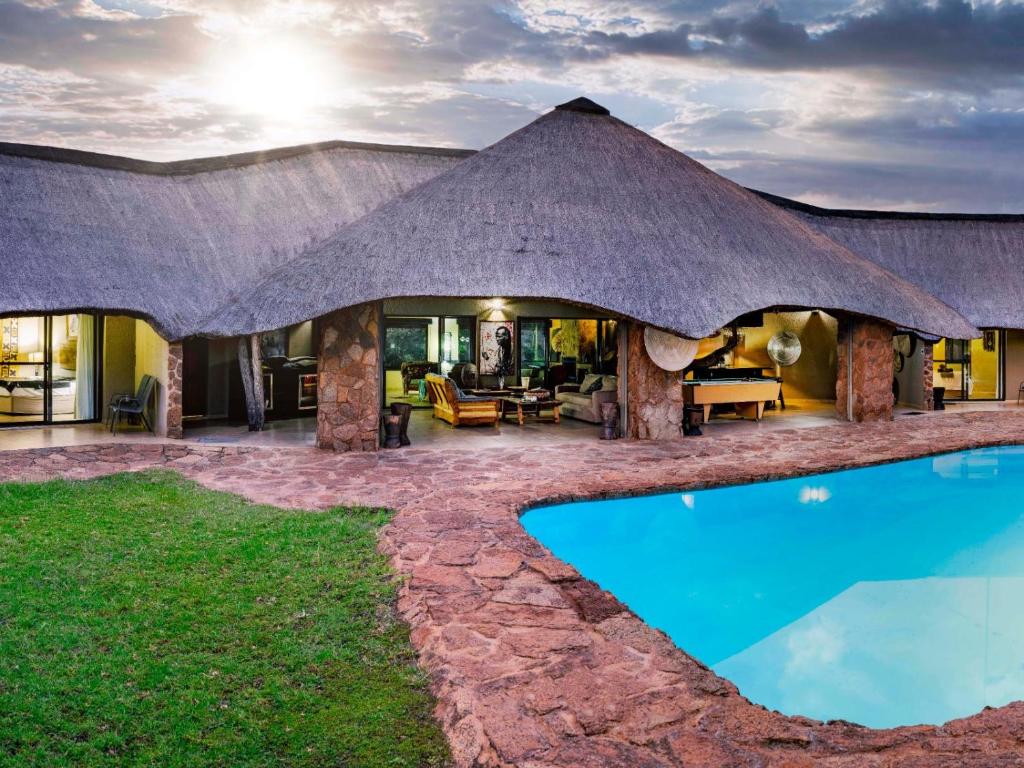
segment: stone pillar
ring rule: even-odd
[[[625,393],[627,408],[626,428],[628,438],[659,440],[680,438],[683,406],[682,375],[666,371],[658,367],[647,354],[644,343],[644,325],[630,321],[627,325],[627,353],[624,363],[620,355],[620,366],[625,364]]]
[[[922,370],[923,400],[924,408],[929,411],[934,410],[934,369],[933,344],[922,339],[917,342],[922,345]]]
[[[893,327],[880,321],[856,318],[844,318],[840,323],[837,344],[836,412],[839,418],[856,422],[889,420],[893,418],[892,380],[894,375],[892,338]],[[848,401],[852,391],[852,409],[848,409]]]
[[[374,302],[341,309],[321,319],[320,328],[317,440],[318,447],[338,451],[376,451],[379,446],[379,421],[382,408],[380,373],[382,318],[382,304]]]
[[[183,439],[182,379],[183,357],[183,346],[181,342],[170,342],[168,346],[168,363],[166,393],[166,434],[167,438]]]

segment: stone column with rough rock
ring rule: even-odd
[[[893,399],[892,386],[894,375],[892,338],[894,329],[891,325],[872,319],[846,317],[841,319],[837,342],[836,412],[840,419],[857,422],[893,420]]]
[[[625,323],[627,336],[625,362],[620,362],[620,366],[625,365],[627,415],[626,422],[627,437],[634,439],[667,440],[680,438],[683,408],[682,373],[665,371],[657,366],[647,354],[644,342],[644,325],[633,322]]]
[[[337,310],[321,319],[320,328],[317,440],[318,447],[338,451],[374,451],[379,448],[381,401],[381,343],[383,312],[380,301]]]
[[[923,401],[925,410],[931,411],[934,410],[934,355],[933,344],[920,339],[918,343],[923,345],[922,352],[922,367]]]
[[[181,342],[173,342],[168,344],[168,362],[166,396],[166,437],[174,439],[183,439],[182,376],[183,360],[183,346]]]

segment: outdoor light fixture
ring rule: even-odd
[[[505,304],[504,300],[501,298],[494,298],[489,301],[491,308],[498,310],[503,309]]]

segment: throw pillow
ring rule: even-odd
[[[594,374],[587,374],[580,386],[580,393],[586,395],[591,394],[601,388],[602,377]]]

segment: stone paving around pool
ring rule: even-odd
[[[280,449],[153,444],[87,446],[0,452],[0,479],[31,481],[55,477],[82,478],[151,467],[173,468],[211,488],[235,492],[254,500],[293,508],[354,504],[392,507],[397,514],[382,533],[381,546],[405,580],[398,608],[409,623],[421,663],[430,675],[457,766],[589,767],[606,766],[1024,766],[1024,703],[1016,703],[944,725],[871,730],[843,722],[824,723],[770,712],[745,700],[734,687],[685,653],[527,535],[517,518],[524,507],[538,502],[723,484],[862,465],[984,445],[1024,443],[1024,416],[1003,412],[937,415],[889,422],[695,438],[672,442],[597,442],[558,448],[496,449],[483,453],[455,450],[406,449],[375,454],[343,455],[312,449]]]

